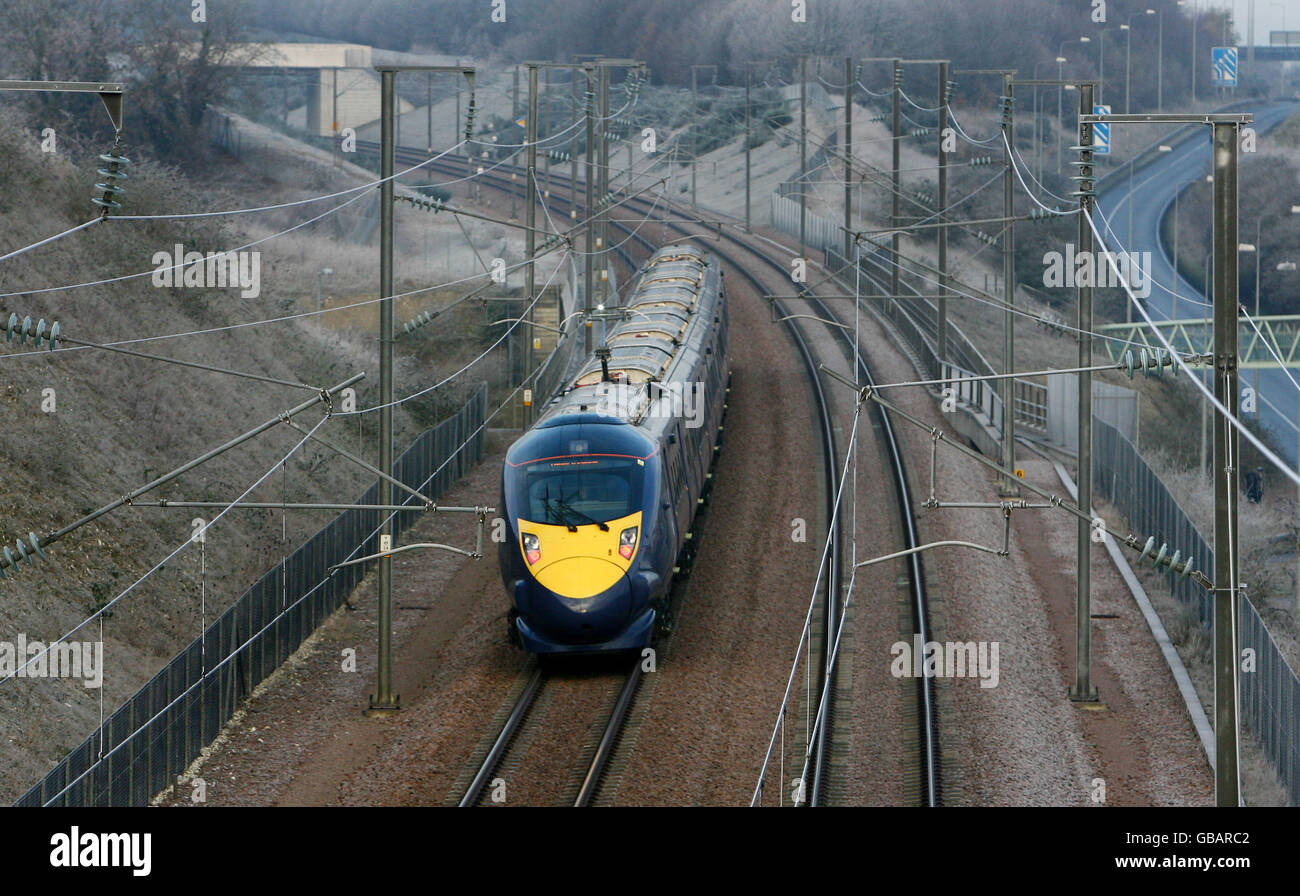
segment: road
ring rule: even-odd
[[[1128,177],[1121,173],[1099,196],[1098,205],[1109,220],[1114,237],[1108,240],[1112,248],[1126,242],[1132,252],[1151,252],[1151,292],[1146,305],[1153,320],[1169,319],[1175,316],[1183,319],[1205,317],[1209,311],[1208,300],[1190,282],[1175,273],[1172,259],[1159,238],[1159,224],[1181,189],[1211,173],[1210,128],[1205,127],[1205,137],[1189,138],[1135,171],[1131,198]],[[1284,370],[1245,371],[1242,384],[1254,386],[1258,374],[1260,422],[1279,437],[1283,456],[1295,464],[1300,447],[1297,443],[1297,421],[1300,417],[1300,395]],[[1253,128],[1261,136],[1298,109],[1294,103],[1261,104],[1254,112]],[[1246,242],[1248,230],[1253,239],[1253,217],[1250,209],[1240,209],[1239,239]],[[1254,262],[1248,254],[1242,258],[1243,266]],[[1132,216],[1132,239],[1128,239],[1130,212]],[[1300,372],[1291,372],[1300,381]]]

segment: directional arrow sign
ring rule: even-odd
[[[1093,123],[1093,150],[1095,154],[1110,154],[1110,123]],[[1111,106],[1098,104],[1093,106],[1093,115],[1111,115]]]
[[[1237,87],[1238,57],[1238,51],[1236,47],[1213,47],[1212,52],[1212,85],[1218,87]]]

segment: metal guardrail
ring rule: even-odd
[[[347,510],[257,582],[199,636],[14,804],[18,806],[147,806],[154,795],[172,783],[219,733],[244,699],[300,646],[363,578],[374,562],[327,569],[347,559],[377,552],[380,510]],[[485,383],[458,413],[420,435],[395,464],[394,477],[436,499],[484,455],[487,391]],[[420,510],[395,515],[394,528],[398,534],[413,525]],[[379,485],[375,482],[358,501],[363,504],[376,504]]]

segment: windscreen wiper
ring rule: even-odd
[[[609,531],[609,526],[605,523],[595,519],[584,513],[573,508],[564,498],[560,498],[557,503],[562,509],[590,522],[589,523],[596,524],[602,532]]]
[[[552,515],[554,518],[553,523],[565,525],[570,532],[576,532],[578,527],[564,519],[563,513],[566,508],[562,499],[557,499],[553,508],[549,496],[549,488],[547,488],[543,498],[543,505],[545,517],[547,522],[552,522]]]

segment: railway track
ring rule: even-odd
[[[826,716],[815,736],[806,791],[808,805],[822,805],[826,800],[839,668],[829,669],[830,653],[840,626],[840,584],[843,580],[842,517],[835,508],[839,463],[832,416],[810,341],[793,319],[784,322],[809,381],[817,411],[825,474],[825,514],[831,525],[829,562],[818,588],[822,593],[818,671],[818,704],[826,692]],[[937,715],[931,679],[919,677],[916,690],[917,754],[914,759],[918,804],[935,807],[941,802]],[[905,549],[920,545],[904,460],[887,411],[873,404],[873,413],[885,444],[900,518],[900,527]],[[801,298],[826,325],[865,385],[875,382],[865,356],[834,313],[813,291],[805,289]],[[914,630],[930,641],[929,615],[923,567],[917,554],[911,554],[907,564],[909,610]],[[788,269],[758,245],[762,235],[741,234],[739,222],[732,221],[729,228],[719,228],[718,236],[787,280]],[[492,748],[507,751],[541,686],[526,687]],[[713,251],[761,295],[769,292],[750,266],[742,263],[735,255],[715,247]],[[494,173],[482,175],[487,184],[501,191],[522,195],[524,189],[510,180],[511,166],[503,166]],[[620,718],[613,713],[600,742],[612,751],[627,709]],[[465,160],[453,158],[427,166],[431,169],[459,176]],[[397,148],[397,161],[415,165],[427,158],[424,152]],[[647,238],[627,225],[612,220],[611,224],[648,249],[655,248]],[[470,805],[481,797],[483,783],[491,780],[492,771],[485,771],[492,751],[474,781],[479,783],[479,794],[465,793]],[[586,778],[595,792],[603,770],[594,765],[604,752],[599,749]],[[648,201],[633,197],[625,205],[649,213],[654,206]],[[634,697],[637,683],[630,674],[624,689],[629,707]],[[780,317],[787,318],[789,310],[781,300],[772,300]],[[680,234],[689,233],[683,225],[666,221],[663,226]],[[568,177],[551,175],[552,185],[568,187]],[[632,261],[625,250],[619,249],[625,261]],[[681,212],[674,203],[668,202],[666,207]],[[775,249],[788,249],[768,239]],[[504,753],[495,757],[498,765]],[[639,679],[639,663],[634,674]]]
[[[493,802],[494,782],[505,782],[497,776],[501,770],[519,767],[523,762],[527,747],[523,736],[546,685],[553,682],[555,674],[534,665],[526,672],[523,688],[514,702],[503,724],[458,802],[459,807],[471,807]],[[612,693],[612,704],[593,751],[580,749],[574,761],[586,769],[577,780],[576,793],[562,784],[556,802],[577,807],[590,807],[597,797],[631,709],[642,676],[642,664],[639,655],[614,688],[609,681],[583,683]]]

